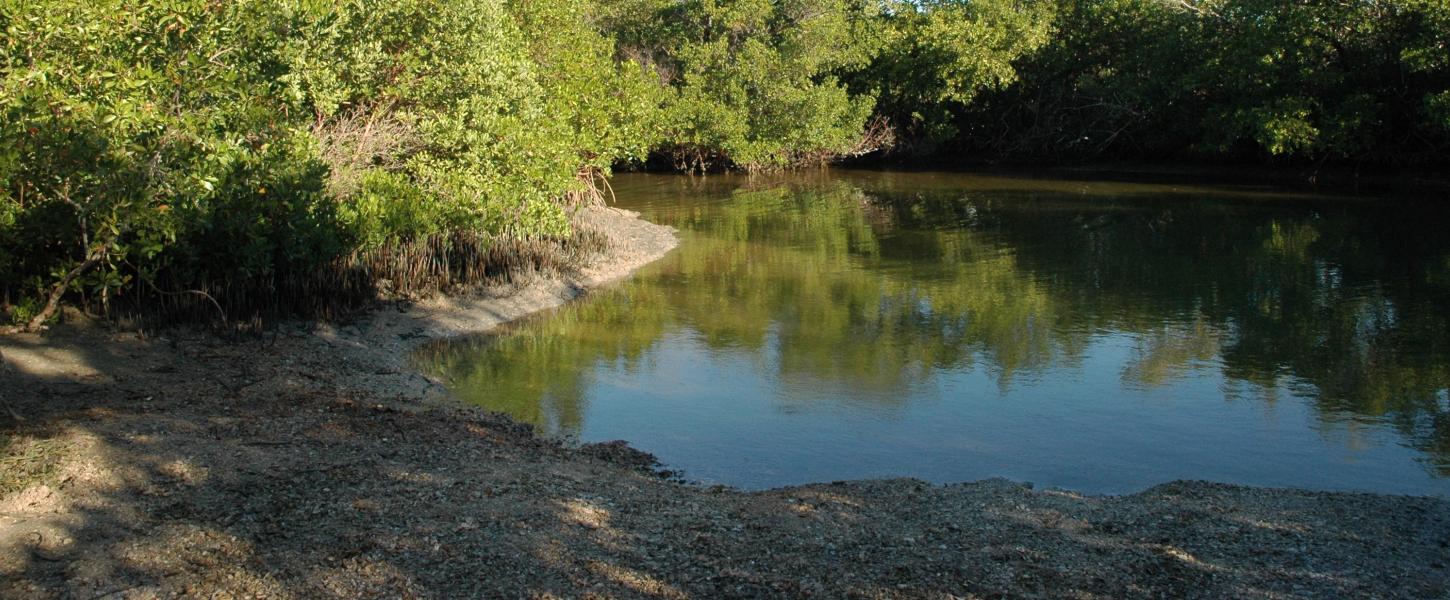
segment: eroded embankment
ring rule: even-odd
[[[567,449],[507,420],[436,401],[447,393],[404,367],[406,351],[428,338],[476,331],[558,303],[662,255],[675,243],[671,232],[619,211],[593,215],[615,240],[610,252],[579,273],[375,314],[341,326],[290,325],[259,339],[228,342],[203,333],[171,332],[152,338],[72,324],[45,335],[0,339],[9,370],[0,389],[7,475],[0,515],[0,597],[366,597],[799,597],[1443,597],[1450,592],[1450,504],[1442,499],[1306,492],[1178,482],[1124,497],[1090,497],[996,481],[942,487],[906,480],[836,483],[751,493],[687,486],[654,477],[635,453],[615,444]]]

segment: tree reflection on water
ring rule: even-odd
[[[985,370],[1004,391],[1055,366],[1081,364],[1095,336],[1108,332],[1132,338],[1133,348],[1120,376],[1124,388],[1164,386],[1192,371],[1215,370],[1229,389],[1248,390],[1258,401],[1275,402],[1285,390],[1312,403],[1324,427],[1390,426],[1440,474],[1450,476],[1450,322],[1450,245],[1441,232],[1447,209],[1422,203],[1291,197],[1190,188],[989,179],[922,174],[712,181],[649,177],[647,185],[619,185],[621,196],[652,219],[681,229],[681,248],[626,282],[544,316],[508,327],[498,335],[436,344],[419,351],[419,365],[450,380],[461,397],[565,435],[579,433],[599,364],[636,372],[664,337],[684,335],[715,351],[748,357],[759,371],[799,388],[830,392],[777,397],[780,406],[816,402],[907,404],[940,373]]]

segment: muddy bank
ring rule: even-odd
[[[229,342],[205,334],[173,331],[154,338],[77,322],[41,336],[0,338],[9,371],[0,375],[4,455],[0,508],[0,597],[538,597],[543,598],[892,597],[1323,597],[1438,598],[1450,593],[1450,503],[1443,499],[1247,488],[1179,481],[1125,497],[1093,497],[996,481],[937,487],[909,479],[823,484],[753,493],[693,487],[660,479],[641,467],[640,455],[613,444],[571,450],[506,420],[443,402],[446,392],[402,366],[408,348],[433,337],[477,331],[574,297],[670,250],[674,236],[626,213],[602,212],[592,218],[615,239],[609,252],[578,273],[386,310],[347,324],[285,326],[264,338]]]

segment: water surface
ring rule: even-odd
[[[570,305],[509,326],[498,335],[450,341],[423,348],[416,359],[466,400],[584,441],[626,439],[694,480],[752,488],[856,478],[910,476],[948,483],[998,476],[1090,492],[1123,493],[1175,479],[1421,494],[1450,493],[1450,211],[1443,202],[1329,197],[1238,187],[1131,184],[926,173],[828,172],[777,178],[628,175],[613,180],[619,205],[681,230],[681,247],[636,276]]]

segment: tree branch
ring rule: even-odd
[[[65,293],[73,282],[105,259],[114,243],[114,239],[95,248],[83,262],[69,271],[53,286],[43,309],[23,326],[0,328],[0,334],[4,334],[24,332],[37,332],[56,312]]]

